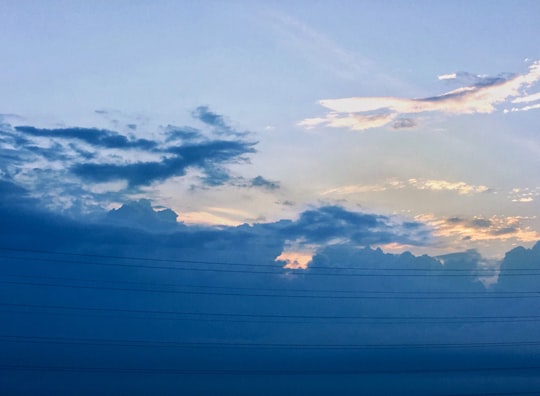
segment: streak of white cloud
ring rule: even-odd
[[[447,80],[454,79],[458,76],[457,75],[456,73],[451,73],[447,74],[439,75],[438,78],[440,80]]]
[[[191,212],[183,212],[178,219],[186,224],[194,225],[231,226],[238,226],[244,222],[225,216],[221,216],[218,214],[212,213],[208,211],[193,211]]]
[[[379,184],[363,185],[349,185],[338,187],[324,191],[320,195],[347,195],[361,193],[373,193],[406,188],[407,187],[419,190],[440,191],[451,191],[456,192],[460,195],[466,195],[482,193],[490,191],[489,187],[482,185],[474,185],[461,181],[451,181],[432,179],[421,179],[411,178],[405,181],[394,179],[387,180]]]
[[[273,28],[283,39],[284,45],[292,48],[296,53],[301,54],[303,58],[343,78],[352,79],[359,75],[363,75],[367,73],[368,62],[353,52],[343,47],[321,32],[315,29],[302,21],[291,16],[273,11],[265,13],[265,20],[271,24]]]
[[[528,73],[508,78],[495,78],[491,80],[483,78],[481,82],[453,90],[437,96],[415,99],[395,97],[356,97],[320,100],[319,104],[331,111],[324,117],[310,118],[301,121],[299,125],[311,128],[316,126],[343,127],[358,131],[389,125],[397,116],[424,113],[437,112],[449,114],[475,114],[479,113],[488,114],[497,111],[497,106],[509,101],[513,103],[526,103],[537,100],[540,94],[527,94],[523,91],[540,81],[540,60],[530,65]],[[524,111],[538,108],[536,105],[519,108],[514,111]],[[454,78],[452,74],[438,76],[441,80]]]
[[[513,100],[512,99],[512,103],[526,103],[540,100],[540,92],[538,93],[529,95],[517,98]]]
[[[489,187],[482,185],[471,185],[461,181],[457,182],[451,182],[443,180],[436,180],[432,179],[428,180],[419,180],[414,178],[408,180],[408,184],[420,190],[443,191],[454,191],[461,195],[466,195],[476,193],[481,193],[489,191]]]
[[[514,107],[509,111],[512,112],[516,112],[527,111],[536,109],[540,109],[540,103],[537,104],[528,106],[520,107],[522,108]],[[506,109],[505,112],[508,112]]]
[[[329,113],[326,118],[314,118],[306,119],[300,122],[299,125],[310,129],[324,123],[326,126],[340,128],[342,127],[360,131],[366,129],[380,127],[386,125],[395,119],[395,115],[393,114],[356,115],[341,116],[337,113]]]

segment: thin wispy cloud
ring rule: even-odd
[[[345,48],[321,32],[310,26],[306,23],[289,15],[272,11],[265,14],[265,20],[282,40],[282,44],[292,49],[296,53],[302,55],[304,59],[316,65],[325,69],[342,78],[352,79],[367,72],[369,62],[353,52]]]
[[[406,180],[390,179],[378,184],[363,184],[342,186],[325,191],[320,195],[344,195],[360,193],[372,193],[409,188],[413,189],[439,192],[448,191],[454,192],[460,195],[468,195],[489,192],[490,188],[484,185],[476,185],[467,183],[463,181],[450,181],[439,179],[430,179],[410,178]]]
[[[395,124],[400,125],[399,119],[405,117],[413,122],[406,123],[412,127],[414,121],[410,116],[428,113],[440,113],[456,115],[461,114],[489,114],[498,111],[526,111],[539,108],[540,103],[526,106],[514,106],[510,109],[501,107],[512,105],[516,105],[538,101],[540,93],[528,93],[531,88],[538,89],[537,84],[540,80],[540,60],[531,64],[527,73],[519,75],[510,75],[504,74],[494,77],[472,74],[464,72],[444,74],[439,76],[439,80],[466,83],[463,86],[436,96],[415,99],[398,97],[354,97],[338,99],[322,99],[318,103],[329,110],[323,117],[307,118],[298,124],[307,128],[313,128],[317,126],[343,128],[360,131]]]

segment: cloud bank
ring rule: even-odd
[[[537,282],[540,242],[531,249],[515,248],[502,261],[489,266],[477,251],[460,252],[440,257],[389,254],[368,245],[384,241],[405,241],[416,235],[414,243],[426,243],[430,232],[421,221],[408,222],[392,217],[326,206],[304,210],[298,219],[222,228],[183,225],[175,221],[177,214],[165,208],[154,208],[148,200],[130,202],[103,215],[68,218],[48,212],[39,200],[29,197],[26,189],[4,180],[0,184],[2,298],[0,316],[3,326],[1,363],[4,370],[16,364],[30,369],[12,374],[3,383],[4,388],[16,390],[28,383],[29,395],[51,389],[77,393],[84,372],[72,375],[79,367],[104,368],[103,372],[93,369],[84,390],[94,394],[105,382],[133,394],[146,394],[157,389],[190,389],[185,379],[197,372],[197,381],[215,382],[220,369],[242,373],[258,370],[263,373],[318,373],[380,370],[387,379],[390,370],[414,369],[423,376],[432,369],[440,373],[494,366],[493,360],[504,362],[505,367],[523,367],[537,362]],[[450,218],[447,222],[488,230],[494,220]],[[290,239],[316,248],[312,255],[290,252]],[[53,379],[51,383],[28,381],[32,367],[40,368],[39,378]],[[152,370],[162,374],[159,383],[144,380]],[[397,393],[378,384],[369,394]],[[61,381],[55,379],[54,367],[71,373]],[[479,280],[486,276],[496,276],[496,282],[488,288]],[[490,378],[500,387],[502,371],[497,369]],[[312,394],[331,394],[330,386],[322,391],[314,386]],[[418,394],[418,375],[410,387]],[[51,373],[43,378],[43,366]],[[488,372],[480,378],[485,385]]]

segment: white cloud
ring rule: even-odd
[[[489,187],[482,185],[474,185],[461,181],[449,181],[437,179],[421,179],[411,178],[405,181],[394,179],[387,180],[379,184],[363,185],[349,185],[337,187],[323,192],[321,195],[345,195],[361,193],[368,193],[383,192],[389,190],[403,189],[407,187],[419,190],[440,191],[451,191],[456,192],[461,195],[467,195],[487,192],[490,190]]]
[[[437,96],[415,99],[395,97],[356,97],[320,100],[318,103],[330,111],[323,117],[309,118],[302,121],[298,124],[310,128],[318,126],[337,127],[343,127],[358,131],[389,125],[397,116],[434,112],[450,114],[475,114],[479,113],[488,114],[497,111],[497,106],[509,101],[515,104],[538,100],[540,93],[529,95],[523,91],[540,81],[540,60],[530,65],[528,73],[506,78],[501,77],[493,78],[488,78],[484,76],[476,76],[472,85],[461,87]],[[525,111],[540,107],[535,105],[512,109],[512,111]],[[458,76],[454,73],[439,76],[440,80],[454,79]]]
[[[341,128],[342,127],[360,131],[366,129],[384,126],[394,120],[395,116],[394,114],[355,115],[340,116],[336,111],[328,114],[326,118],[312,118],[306,119],[300,122],[299,125],[310,129],[322,124],[331,127]]]
[[[451,74],[447,74],[439,75],[438,78],[440,80],[445,80],[454,79],[458,76],[457,75],[456,73],[449,73]]]
[[[540,100],[540,92],[538,93],[521,97],[512,100],[512,103],[526,103]]]
[[[540,186],[535,188],[515,188],[510,192],[509,197],[512,202],[525,203],[533,202],[540,194]]]
[[[480,193],[489,191],[489,187],[482,185],[471,185],[461,181],[455,182],[451,182],[443,180],[434,180],[436,179],[423,180],[413,179],[408,180],[409,185],[421,190],[442,191],[454,191],[461,195],[466,195],[476,193]]]
[[[529,111],[529,110],[540,109],[540,103],[537,104],[528,106],[525,106],[520,108],[514,107],[510,110],[509,111],[512,112]],[[506,109],[505,112],[509,112]]]

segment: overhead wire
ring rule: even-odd
[[[371,295],[367,292],[362,295],[360,290],[356,295],[334,295],[300,294],[284,294],[266,293],[264,288],[260,289],[260,293],[251,293],[230,291],[184,290],[174,289],[174,290],[159,288],[143,288],[104,286],[73,284],[65,284],[41,282],[0,280],[0,284],[9,285],[16,285],[36,287],[47,287],[114,291],[123,292],[149,293],[162,294],[198,295],[213,296],[248,297],[282,298],[295,299],[293,298],[310,299],[337,300],[393,300],[397,299],[404,300],[476,300],[499,299],[517,299],[540,298],[540,293],[523,293],[515,295],[508,294],[504,295],[491,294],[485,291],[483,295],[453,295],[451,291],[443,295],[417,295],[413,292],[407,294],[387,292],[386,296],[379,293],[375,295]],[[97,280],[84,280],[78,279],[79,282],[100,282]],[[31,278],[40,280],[40,276]],[[117,282],[122,285],[125,282]]]
[[[276,266],[275,264],[230,262],[207,260],[183,259],[160,258],[148,257],[108,255],[91,254],[87,253],[61,252],[49,250],[29,249],[0,247],[0,251],[38,254],[57,255],[61,256],[82,257],[121,260],[139,261],[148,262],[160,262],[186,264],[219,265],[250,267],[262,268],[283,269],[283,267]],[[441,268],[431,268],[405,267],[401,268],[387,267],[361,267],[339,266],[324,267],[318,266],[313,269],[320,270],[348,270],[381,271],[419,271],[472,272],[487,272],[491,274],[496,272],[500,269],[494,268],[477,268],[473,269],[451,268],[445,268],[441,264]],[[504,271],[540,271],[540,268],[505,268]],[[151,266],[151,268],[161,268],[172,269],[168,267]],[[18,258],[11,256],[0,256],[0,258]],[[79,263],[93,263],[91,262],[76,262]],[[295,269],[293,268],[286,268],[289,270]],[[182,268],[180,267],[171,267],[174,268]]]
[[[144,268],[149,269],[200,272],[231,273],[257,275],[282,275],[285,268],[276,266],[273,271],[255,271],[235,269],[167,266],[127,263],[66,260],[47,258],[26,257],[14,256],[0,256],[0,259],[9,259],[37,263],[41,262],[77,265],[89,265],[111,267]],[[402,271],[399,273],[373,273],[369,272],[365,273],[345,273],[339,272],[319,273],[312,270],[303,270],[295,269],[293,273],[299,275],[305,276],[336,277],[475,277],[490,276],[493,274],[480,274],[475,271],[466,270],[464,274],[446,273],[444,269],[431,269],[405,268],[399,269],[381,268],[377,269],[351,268],[347,270],[366,271]],[[522,272],[505,274],[505,276],[540,276],[540,272]],[[406,273],[409,271],[422,271],[427,273]],[[219,263],[222,265],[227,265],[230,263]],[[285,271],[291,271],[288,267]]]
[[[125,313],[151,315],[146,317],[152,317],[159,318],[158,314],[191,319],[196,319],[202,317],[217,318],[270,319],[274,320],[285,319],[320,321],[329,320],[352,320],[360,322],[365,321],[390,321],[400,323],[424,323],[424,321],[432,321],[436,323],[496,323],[519,322],[535,322],[540,321],[540,315],[522,315],[506,316],[502,315],[468,316],[435,316],[421,315],[399,316],[367,315],[320,315],[257,313],[221,312],[206,312],[188,311],[122,308],[80,306],[60,305],[37,304],[17,303],[9,303],[1,302],[0,307],[17,308],[27,308],[61,310],[70,311],[114,313]]]
[[[524,347],[539,346],[540,342],[536,341],[480,342],[440,343],[367,343],[361,344],[347,343],[343,344],[321,343],[286,343],[264,342],[244,342],[188,341],[164,341],[133,339],[82,338],[78,337],[57,337],[9,335],[0,334],[0,341],[20,343],[55,344],[66,344],[100,346],[142,347],[181,348],[218,348],[279,349],[328,349],[332,350],[365,349],[442,349],[465,348]]]
[[[488,372],[506,372],[535,371],[540,370],[539,365],[476,367],[458,368],[454,367],[442,368],[418,368],[396,369],[300,369],[293,370],[289,369],[198,369],[164,368],[122,367],[112,366],[108,367],[98,366],[69,366],[0,364],[0,369],[4,370],[19,371],[40,371],[102,373],[148,374],[196,375],[235,375],[246,376],[250,375],[263,376],[274,376],[278,375],[282,376],[311,375],[362,375],[385,374],[417,374],[422,375],[430,373],[442,373],[446,374],[455,373]]]

